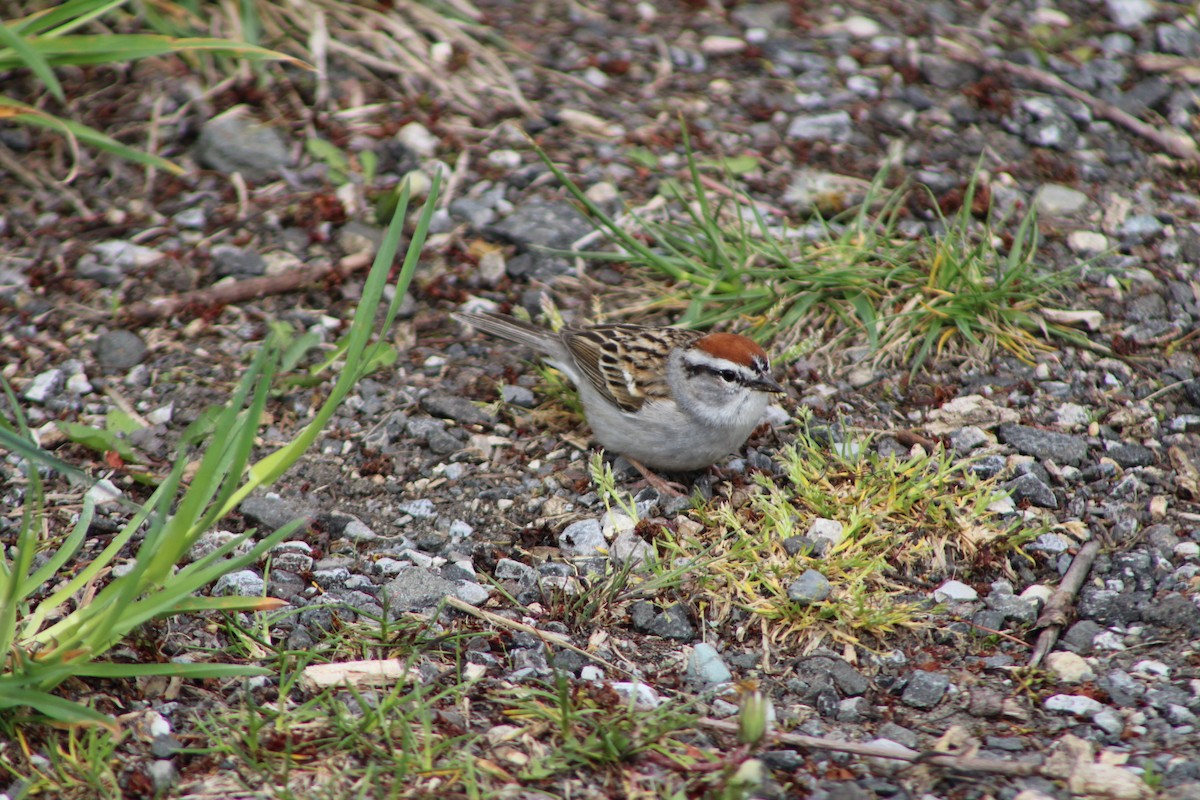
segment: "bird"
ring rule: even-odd
[[[677,489],[651,471],[680,472],[702,469],[740,448],[759,422],[772,394],[786,392],[772,375],[767,353],[747,336],[722,332],[708,333],[683,328],[614,324],[564,328],[557,332],[501,314],[455,312],[452,318],[502,339],[530,347],[573,381],[595,440],[607,451],[623,455],[660,494],[679,495]]]

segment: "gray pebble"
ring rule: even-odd
[[[673,640],[689,641],[695,638],[696,631],[689,618],[687,608],[682,604],[675,604],[661,611],[648,602],[638,601],[631,609],[631,616],[635,630]]]
[[[30,382],[26,388],[23,397],[32,402],[42,404],[57,397],[62,391],[64,384],[64,372],[60,369],[51,369],[38,374]]]
[[[573,205],[564,201],[547,202],[533,201],[520,206],[501,222],[489,227],[487,233],[526,249],[537,247],[556,249],[568,249],[575,241],[592,232],[593,226]]]
[[[699,643],[694,648],[688,660],[685,675],[689,683],[701,689],[707,689],[730,682],[733,678],[732,674],[715,647],[707,643]]]
[[[434,393],[422,397],[420,403],[423,410],[435,417],[445,419],[451,419],[462,424],[477,424],[490,425],[495,423],[495,418],[472,401],[464,397],[450,394]]]
[[[911,707],[923,709],[930,709],[936,706],[941,700],[950,686],[949,677],[942,673],[916,670],[912,674],[901,696],[901,701]]]
[[[594,519],[585,519],[573,523],[563,530],[558,539],[559,546],[566,557],[595,556],[598,550],[607,546],[599,521]]]
[[[790,139],[797,139],[803,141],[815,141],[822,140],[838,142],[843,142],[849,139],[853,129],[852,117],[845,111],[841,110],[823,114],[800,116],[794,118],[788,127],[786,135]]]
[[[382,587],[384,595],[387,599],[389,610],[392,615],[407,611],[417,611],[433,608],[447,595],[456,594],[457,584],[443,578],[431,570],[414,566],[403,571]]]
[[[147,353],[147,347],[138,335],[128,330],[115,330],[99,335],[92,343],[92,349],[102,369],[107,372],[122,372],[128,370],[142,361]]]
[[[1058,463],[1079,466],[1085,461],[1087,454],[1087,440],[1082,437],[1065,434],[1017,424],[1002,424],[997,430],[1000,441],[1010,445],[1019,452],[1041,459],[1050,459]]]
[[[808,569],[788,586],[787,591],[789,600],[802,605],[808,605],[826,600],[831,595],[831,585],[827,578],[815,569]]]
[[[248,570],[240,570],[225,575],[218,579],[212,591],[213,596],[222,596],[229,595],[250,597],[263,595],[265,586],[263,577],[254,571]]]
[[[226,244],[221,244],[213,247],[210,254],[215,275],[219,277],[237,277],[256,276],[264,274],[266,267],[264,259],[258,252],[241,248]]]
[[[256,183],[276,178],[281,170],[290,166],[292,159],[282,134],[276,129],[235,114],[226,113],[209,120],[203,125],[195,147],[195,157],[203,166],[228,174],[239,172],[248,180]]]

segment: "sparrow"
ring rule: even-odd
[[[566,328],[556,332],[500,314],[454,313],[451,317],[484,332],[534,349],[575,384],[595,439],[605,450],[623,455],[660,493],[679,494],[650,470],[673,472],[703,469],[741,447],[757,425],[772,394],[786,391],[772,376],[767,354],[754,340],[732,333],[709,333],[679,328],[613,324]]]

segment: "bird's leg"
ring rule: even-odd
[[[625,456],[626,460],[641,474],[647,484],[658,492],[661,496],[672,497],[686,496],[686,487],[682,484],[666,480],[646,467],[636,460]]]

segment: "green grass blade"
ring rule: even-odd
[[[65,101],[65,95],[61,85],[54,74],[51,65],[44,55],[26,39],[18,34],[8,25],[0,24],[0,48],[8,47],[13,52],[7,53],[0,49],[0,68],[11,68],[17,66],[23,66],[29,68],[55,98],[61,102]]]

